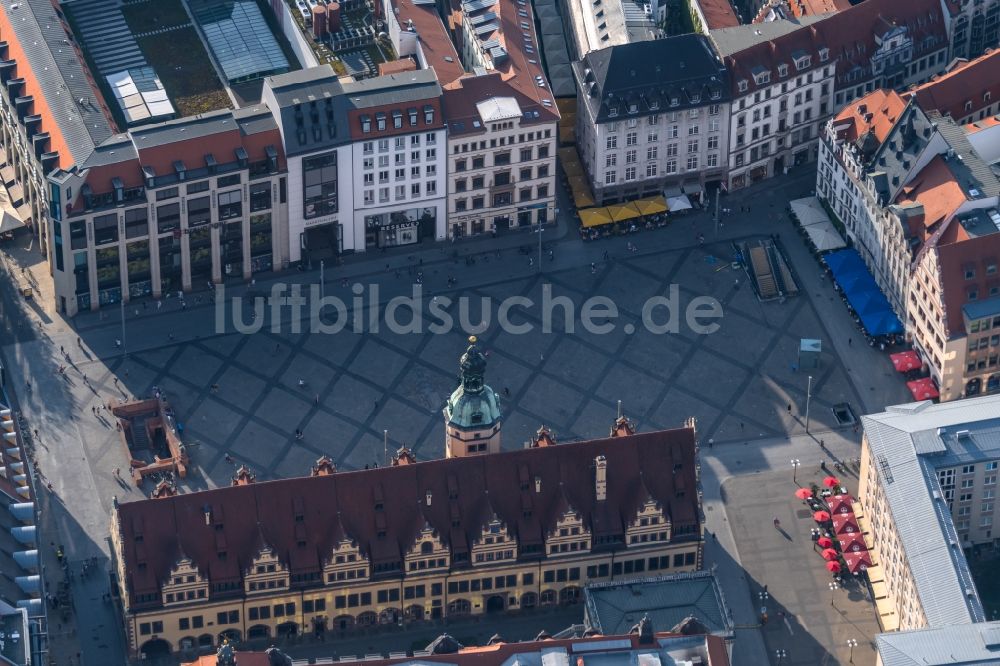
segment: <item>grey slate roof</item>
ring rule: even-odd
[[[791,19],[784,19],[768,22],[750,24],[713,30],[709,31],[709,37],[714,44],[716,49],[723,58],[758,44],[784,35],[827,18],[833,14],[818,14]]]
[[[869,161],[869,174],[873,179],[885,205],[894,201],[908,181],[909,174],[915,169],[918,159],[933,136],[932,121],[916,103],[911,99],[890,132]]]
[[[233,114],[230,110],[224,109],[165,122],[153,125],[134,128],[131,133],[134,142],[139,149],[153,147],[173,143],[178,141],[214,135],[229,130],[239,130],[239,125],[233,120]]]
[[[987,299],[967,302],[963,306],[963,311],[970,320],[975,320],[1000,314],[1000,296]]]
[[[716,635],[727,635],[733,631],[733,625],[720,588],[714,574],[708,571],[697,572],[622,582],[598,583],[585,587],[586,621],[589,627],[605,635],[624,635],[647,614],[655,631],[669,631],[689,617],[694,617]]]
[[[729,80],[725,67],[712,50],[706,37],[692,34],[619,45],[591,52],[573,66],[578,87],[597,122],[606,122],[614,118],[621,119],[635,115],[643,116],[727,101],[730,96]],[[637,115],[628,113],[629,106],[634,103],[638,106]]]
[[[14,31],[28,58],[27,65],[38,82],[54,120],[58,125],[72,154],[64,157],[65,163],[83,163],[98,144],[113,134],[113,128],[101,108],[96,91],[88,82],[83,64],[72,47],[65,43],[66,34],[50,0],[0,0],[0,6],[9,18]]]
[[[948,116],[944,116],[937,110],[928,111],[928,118],[937,125],[937,130],[961,159],[949,160],[949,167],[966,193],[975,188],[981,197],[995,197],[1000,195],[1000,182],[988,164],[978,154],[972,146],[965,131]]]
[[[929,628],[918,630],[884,633],[876,636],[876,647],[883,666],[940,666],[951,665],[974,666],[1000,665],[1000,622],[983,622],[974,624]]]
[[[967,399],[936,405],[928,401],[894,406],[881,413],[863,416],[862,421],[875,464],[916,588],[928,625],[933,627],[983,621],[985,616],[946,502],[943,498],[936,474],[937,468],[954,466],[978,448],[980,458],[990,457],[980,443],[992,448],[1000,443],[1000,394]],[[959,440],[956,432],[967,430],[969,435]]]
[[[278,116],[286,155],[290,156],[344,145],[350,141],[344,88],[331,66],[324,65],[265,78],[263,100],[274,99],[272,111]],[[314,123],[312,109],[316,105],[318,122]]]
[[[433,69],[424,69],[376,77],[342,85],[350,107],[358,109],[389,105],[398,105],[425,100],[441,95],[441,88]]]

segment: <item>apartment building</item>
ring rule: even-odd
[[[220,111],[135,129],[111,137],[97,145],[88,157],[67,170],[56,168],[48,173],[52,246],[51,250],[53,282],[58,310],[68,315],[147,295],[159,298],[209,283],[249,279],[251,275],[287,265],[285,165],[281,136],[268,108],[259,105],[232,111]]]
[[[1000,113],[1000,76],[995,75],[1000,69],[1000,50],[996,50],[969,61],[957,59],[953,61],[942,74],[919,86],[912,88],[903,94],[904,99],[914,98],[921,107],[938,110],[941,114],[951,117],[956,124],[963,125],[986,119]]]
[[[933,75],[943,72],[949,61],[949,23],[940,0],[878,0],[857,4],[823,20],[815,26],[836,62],[836,78],[832,112],[853,100],[878,89],[887,88],[899,90],[928,81]]]
[[[978,545],[995,543],[996,495],[1000,437],[1000,395],[936,405],[928,401],[890,407],[884,412],[862,417],[863,435],[858,500],[863,508],[863,525],[875,565],[867,571],[872,580],[884,580],[885,598],[877,602],[884,631],[968,626],[986,620],[966,559],[966,552]],[[883,636],[889,644],[895,639]]]
[[[702,565],[702,528],[694,426],[637,435],[625,418],[616,422],[610,438],[558,445],[544,428],[529,448],[497,453],[471,448],[464,434],[492,426],[490,438],[499,447],[500,410],[495,392],[483,383],[486,359],[473,340],[461,361],[462,384],[448,402],[447,458],[421,463],[404,448],[388,467],[338,472],[330,458],[320,459],[309,477],[255,483],[249,473],[238,474],[232,487],[116,504],[110,527],[114,564],[129,652],[153,657],[176,650],[242,640],[455,617],[578,602],[586,583],[696,570]]]
[[[790,31],[790,21],[714,30],[711,36],[730,73],[731,107],[728,152],[728,189],[739,189],[816,159],[820,127],[832,111],[836,63],[829,49],[813,28],[797,28]]]
[[[953,58],[975,59],[988,49],[997,47],[1000,42],[1000,0],[948,0],[944,5],[948,12],[951,22],[950,28],[951,38],[951,54]]]
[[[555,163],[558,115],[552,106],[539,105],[503,81],[499,73],[462,78],[444,92],[444,110],[448,125],[448,215],[450,236],[454,238],[546,223],[555,219]]]
[[[629,200],[651,194],[662,194],[665,188],[683,188],[698,200],[707,184],[725,180],[730,97],[728,73],[703,35],[686,35],[651,41],[634,42],[591,52],[573,66],[578,88],[577,147],[598,205]]]
[[[441,89],[432,70],[422,70],[392,74],[361,81],[341,83],[329,65],[265,79],[263,99],[274,113],[289,159],[289,261],[311,261],[335,254],[411,244],[445,237],[445,127],[441,110]]]

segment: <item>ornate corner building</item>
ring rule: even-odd
[[[473,340],[462,360],[462,383],[445,408],[449,457],[419,463],[408,449],[398,452],[390,467],[338,472],[330,459],[319,460],[309,477],[263,482],[240,478],[230,487],[122,504],[115,508],[111,528],[117,582],[130,652],[147,656],[234,641],[462,616],[578,602],[587,583],[695,570],[702,566],[702,520],[694,427],[639,434],[622,418],[608,438],[558,445],[544,428],[529,448],[499,452],[500,403],[496,394],[482,382],[486,360]]]

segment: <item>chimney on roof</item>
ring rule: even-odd
[[[535,490],[536,494],[541,492],[542,481],[540,476],[535,476],[534,479]]]
[[[203,512],[205,517],[205,524],[210,526],[211,522],[211,517],[212,515],[211,506],[206,504],[203,508]]]
[[[620,437],[629,436],[635,434],[636,429],[634,423],[624,416],[619,416],[615,421],[610,432],[610,437]]]
[[[428,507],[432,505],[432,491],[428,490],[425,495],[425,499],[426,505]]]
[[[595,458],[595,492],[597,501],[604,501],[607,497],[607,461],[605,455],[600,455]]]

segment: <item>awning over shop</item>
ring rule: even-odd
[[[32,217],[32,208],[30,203],[24,203],[16,209],[18,217],[20,218],[22,222],[28,222]]]
[[[919,369],[922,365],[921,360],[915,351],[909,349],[909,351],[892,354],[890,358],[897,372],[907,372],[911,370]]]
[[[871,335],[885,335],[901,333],[904,329],[862,259],[854,249],[845,249],[825,255],[823,259],[833,274],[834,279],[843,291],[846,298],[860,319],[866,331]]]
[[[24,226],[24,222],[15,215],[13,215],[4,210],[0,219],[0,233],[8,233]]]
[[[827,502],[831,514],[853,513],[853,508],[852,506],[853,500],[849,494],[843,494],[839,495],[835,495],[827,498]]]
[[[878,600],[883,599],[887,597],[888,593],[887,587],[884,581],[878,581],[872,583],[872,590],[874,599]]]
[[[667,212],[668,208],[664,197],[659,196],[637,200],[632,202],[641,215],[646,216]]]
[[[690,201],[686,195],[682,194],[681,195],[672,197],[667,196],[666,203],[670,211],[675,212],[692,209],[693,207]]]
[[[3,167],[0,167],[0,178],[2,178],[4,184],[13,182],[15,179],[15,172],[12,166],[8,165],[4,165]]]
[[[833,225],[822,205],[816,197],[807,197],[791,201],[790,205],[794,214],[818,250],[822,251],[833,250],[846,247],[846,243]]]
[[[855,552],[845,552],[843,556],[848,569],[852,573],[857,573],[861,571],[866,571],[872,564],[871,559],[867,550]]]
[[[932,377],[926,377],[911,382],[907,382],[907,386],[916,400],[921,401],[939,397],[939,392]]]
[[[585,228],[590,228],[614,222],[606,208],[591,208],[578,211],[581,221],[581,225]]]
[[[568,177],[577,176],[583,176],[584,172],[579,159],[577,151],[574,147],[565,147],[558,150],[560,162]]]
[[[860,534],[860,530],[854,517],[853,514],[837,514],[832,517],[834,528],[834,532],[838,535],[838,539],[842,536],[856,534]]]
[[[591,191],[590,186],[585,175],[569,176],[569,183],[573,196],[575,206],[579,209],[591,207],[595,204]]]
[[[614,204],[607,207],[607,209],[612,219],[616,222],[621,222],[626,220],[633,219],[640,216],[639,211],[630,203],[628,204]]]

